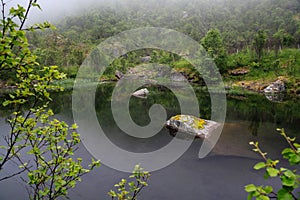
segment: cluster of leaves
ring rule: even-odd
[[[293,170],[286,168],[282,167],[278,167],[279,160],[273,160],[267,157],[267,153],[264,153],[260,148],[257,142],[249,142],[254,147],[253,151],[258,152],[262,157],[265,161],[257,163],[254,167],[255,170],[266,169],[265,178],[273,178],[277,177],[281,179],[282,187],[276,192],[274,191],[272,186],[258,186],[251,184],[245,186],[245,191],[249,193],[248,195],[248,199],[254,198],[260,200],[268,200],[271,198],[276,198],[280,200],[293,200],[297,198],[293,192],[299,187],[300,183],[300,176],[297,172],[297,170]],[[286,135],[284,129],[278,129],[289,145],[289,148],[285,148],[282,152],[283,157],[289,161],[290,165],[299,165],[300,161],[300,144],[295,142],[295,138],[291,138]]]
[[[0,22],[0,26],[3,30],[0,33],[0,73],[12,72],[15,80],[15,90],[10,94],[8,99],[4,101],[3,106],[10,107],[13,111],[7,121],[10,126],[10,131],[4,138],[5,146],[1,146],[0,151],[0,182],[23,173],[27,173],[27,177],[21,175],[21,179],[27,184],[27,190],[29,194],[29,198],[35,200],[43,200],[41,199],[53,200],[59,197],[68,195],[68,190],[75,187],[78,182],[81,181],[81,177],[95,168],[100,166],[100,162],[92,159],[91,163],[87,167],[83,167],[82,163],[82,159],[75,156],[78,145],[81,141],[79,135],[76,131],[77,127],[76,124],[69,126],[66,122],[55,119],[53,111],[48,106],[52,100],[50,94],[53,91],[63,91],[63,88],[52,83],[54,82],[65,79],[67,75],[58,71],[57,66],[41,67],[38,61],[38,56],[30,50],[26,35],[27,31],[43,30],[52,26],[48,23],[36,24],[28,28],[23,28],[30,9],[33,7],[41,8],[36,0],[29,0],[27,8],[20,6],[10,8],[8,15],[5,13],[6,3],[1,0],[2,8],[2,18]],[[123,199],[135,199],[139,192],[147,185],[146,181],[150,176],[148,172],[144,172],[137,165],[131,178],[135,178],[137,182],[130,182],[129,184],[132,195],[125,192],[125,179],[117,185],[122,191],[120,194],[111,192],[113,198],[117,196]],[[10,174],[2,173],[8,163],[17,165],[19,170]]]
[[[217,29],[212,29],[208,31],[204,38],[202,38],[201,43],[206,50],[207,52],[213,59],[218,68],[219,68],[220,72],[225,72],[225,71],[227,67],[227,54],[221,35],[220,31]]]
[[[82,167],[82,158],[74,158],[74,154],[80,141],[79,135],[76,131],[77,126],[74,123],[70,128],[65,122],[54,119],[48,119],[54,115],[52,110],[47,109],[47,105],[43,105],[42,107],[34,108],[29,110],[30,115],[23,116],[20,112],[14,112],[12,116],[8,121],[12,128],[10,135],[6,138],[7,146],[5,147],[7,158],[16,160],[19,164],[20,172],[27,171],[27,178],[22,178],[23,181],[29,185],[28,191],[31,199],[55,199],[60,196],[64,196],[68,194],[68,189],[75,187],[78,181],[80,181],[82,176],[100,165],[99,161],[92,160],[92,163],[86,168]],[[31,157],[24,156],[26,152]]]
[[[123,179],[118,183],[114,185],[117,189],[117,191],[115,191],[111,190],[108,194],[112,199],[125,200],[136,200],[138,195],[142,190],[144,187],[148,186],[147,181],[150,177],[150,173],[146,171],[143,171],[143,167],[142,169],[139,165],[136,165],[131,176],[128,177],[135,180],[128,182],[127,180]],[[128,184],[129,188],[127,190],[127,186]]]
[[[9,15],[7,15],[5,9],[7,4],[2,0],[1,0],[2,14],[2,18],[0,21],[0,25],[1,29],[0,34],[1,41],[0,50],[1,51],[0,58],[0,72],[2,80],[8,77],[6,74],[10,74],[15,75],[17,70],[21,70],[25,73],[26,68],[30,68],[29,71],[34,70],[34,66],[39,65],[36,61],[37,57],[30,51],[28,42],[26,36],[26,31],[33,31],[39,29],[53,28],[54,27],[47,22],[39,24],[35,24],[27,28],[24,27],[29,11],[33,7],[39,7],[36,1],[33,0],[29,1],[27,9],[19,5],[16,8],[12,7],[9,11]],[[20,77],[14,76],[15,80],[19,80]]]
[[[263,54],[263,50],[264,50],[267,38],[266,32],[263,30],[257,30],[259,31],[255,34],[253,44],[255,51],[257,55],[257,59],[259,63],[260,62]]]
[[[24,27],[29,11],[33,7],[41,8],[36,0],[29,0],[27,8],[20,6],[10,8],[9,13],[5,14],[6,3],[1,0],[2,8],[2,18],[0,22],[1,31],[0,34],[0,72],[4,74],[8,71],[14,75],[16,89],[3,104],[3,106],[10,106],[13,112],[7,121],[10,126],[10,131],[4,138],[6,145],[1,147],[0,152],[0,182],[25,172],[27,173],[27,178],[20,177],[28,186],[28,190],[30,199],[48,199],[53,200],[60,196],[66,196],[68,193],[68,189],[73,188],[82,176],[99,165],[99,161],[92,160],[91,164],[86,168],[82,167],[82,158],[75,158],[74,153],[78,147],[80,140],[79,135],[76,131],[77,126],[73,124],[70,128],[65,122],[54,119],[52,110],[47,107],[51,100],[50,91],[62,91],[63,88],[53,85],[53,81],[61,80],[65,78],[66,74],[62,73],[57,70],[57,66],[44,67],[40,67],[37,61],[37,56],[30,50],[26,35],[26,31],[34,31],[40,29],[45,29],[51,27],[50,23],[36,24],[27,28]],[[8,175],[1,173],[8,163],[19,165],[19,171],[13,173]]]

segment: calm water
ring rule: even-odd
[[[219,141],[211,153],[204,159],[198,159],[198,153],[202,143],[200,139],[195,140],[186,153],[174,163],[167,167],[152,173],[148,186],[141,194],[140,199],[185,199],[190,200],[194,199],[215,200],[237,200],[246,199],[247,194],[243,191],[244,185],[251,183],[263,184],[270,183],[262,178],[263,172],[253,171],[252,166],[261,159],[253,152],[248,144],[252,140],[259,141],[264,151],[267,151],[270,157],[279,158],[281,149],[287,146],[276,131],[276,127],[284,127],[289,135],[297,136],[300,125],[300,102],[291,100],[283,103],[272,103],[263,96],[259,95],[237,96],[229,95],[227,99],[227,113],[226,122]],[[135,139],[125,134],[116,126],[111,113],[110,100],[113,84],[100,85],[95,100],[98,119],[106,134],[112,142],[124,149],[135,152],[146,152],[161,148],[173,138],[164,127],[157,135],[148,139]],[[101,167],[84,177],[82,182],[75,189],[70,192],[70,199],[81,200],[111,199],[105,194],[122,178],[130,175],[117,171],[103,165]],[[134,121],[141,126],[146,125],[150,122],[148,111],[152,104],[160,104],[166,109],[168,117],[179,113],[180,109],[178,102],[173,94],[167,88],[149,87],[151,95],[146,99],[132,98],[130,102],[130,113]],[[28,199],[24,183],[16,178],[0,183],[0,199]],[[62,94],[55,94],[55,100],[51,106],[59,119],[72,123],[71,92],[66,92]],[[195,88],[199,103],[201,117],[210,119],[210,99],[207,92],[199,88]],[[2,110],[0,119],[1,135],[8,131],[8,127],[5,121],[5,116],[8,111]],[[77,153],[87,161],[91,156],[82,145]],[[275,181],[271,183],[277,187],[279,183]],[[9,171],[15,168],[10,166]]]

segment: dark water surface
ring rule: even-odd
[[[227,95],[227,113],[226,122],[220,138],[216,146],[208,156],[202,159],[198,159],[198,153],[202,143],[201,139],[196,139],[180,159],[167,167],[151,173],[149,184],[141,194],[140,199],[152,200],[156,199],[189,200],[199,199],[210,200],[237,200],[246,199],[247,195],[244,191],[244,186],[249,183],[264,184],[270,183],[278,187],[279,182],[262,179],[263,172],[258,172],[252,169],[253,165],[261,159],[252,151],[248,143],[252,141],[259,141],[263,150],[268,152],[269,157],[280,158],[280,150],[287,146],[275,129],[279,127],[284,127],[289,135],[297,136],[300,125],[300,102],[292,100],[280,103],[269,102],[263,95],[255,95],[241,96]],[[149,152],[160,148],[167,144],[173,138],[164,127],[155,137],[147,139],[135,139],[123,133],[116,125],[113,119],[110,107],[110,101],[113,84],[99,85],[95,101],[98,119],[105,133],[112,142],[124,149],[135,152]],[[74,189],[70,191],[70,199],[81,200],[111,199],[105,194],[122,178],[127,178],[129,174],[117,171],[106,166],[102,166],[84,177],[81,183]],[[150,87],[150,97],[144,99],[132,98],[130,102],[130,113],[134,121],[141,126],[146,125],[151,121],[148,115],[149,108],[154,104],[160,104],[166,109],[168,117],[180,113],[180,107],[175,97],[168,89],[159,87]],[[24,184],[18,177],[0,183],[0,199],[28,199]],[[54,101],[51,106],[59,119],[72,123],[71,91],[54,95]],[[210,101],[209,94],[203,89],[195,88],[199,103],[201,117],[210,119]],[[8,126],[5,122],[5,116],[8,111],[2,110],[0,120],[1,136],[7,132]],[[78,152],[78,156],[83,157],[85,163],[92,157],[83,145]],[[10,171],[14,170],[15,166],[10,166],[6,170]]]

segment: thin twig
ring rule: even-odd
[[[27,170],[25,169],[22,170],[18,172],[5,177],[0,179],[0,182],[6,180],[15,176],[19,175],[25,171]]]
[[[3,26],[2,29],[2,37],[3,39],[5,34],[6,28],[6,23],[5,19],[6,21],[5,13],[5,9],[6,3],[2,0],[1,0],[2,10],[1,9],[2,17]]]
[[[24,25],[25,25],[25,21],[26,21],[30,10],[32,6],[33,0],[30,0],[27,7],[23,20],[22,22],[21,20],[21,23],[19,27],[19,30],[22,30]]]

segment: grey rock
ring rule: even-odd
[[[283,93],[265,93],[265,97],[270,101],[275,102],[283,102],[285,97],[285,94]]]
[[[173,133],[179,132],[184,133],[188,136],[199,138],[209,138],[210,134],[216,129],[220,126],[220,124],[214,121],[201,119],[194,116],[188,115],[177,115],[172,117],[166,122],[165,126],[169,129],[171,134],[176,135]]]
[[[151,61],[152,57],[151,59],[151,56],[144,56],[146,57],[141,57],[141,62],[147,62]]]
[[[118,70],[115,71],[115,76],[119,79],[120,79],[125,75],[123,73]]]
[[[141,98],[146,98],[149,93],[148,89],[147,88],[143,88],[139,90],[138,90],[133,93],[132,92],[132,96],[138,97]]]
[[[286,91],[284,82],[280,80],[277,80],[264,89],[264,93],[267,99],[273,102],[282,102],[284,99],[284,92]]]
[[[172,81],[176,81],[181,82],[186,80],[186,79],[181,73],[177,72],[172,72],[170,76],[170,77]]]
[[[268,88],[267,86],[264,90],[265,93],[281,93],[285,92],[286,88],[285,90],[285,86],[284,82],[280,81],[282,80],[278,80],[276,81],[268,86]]]

